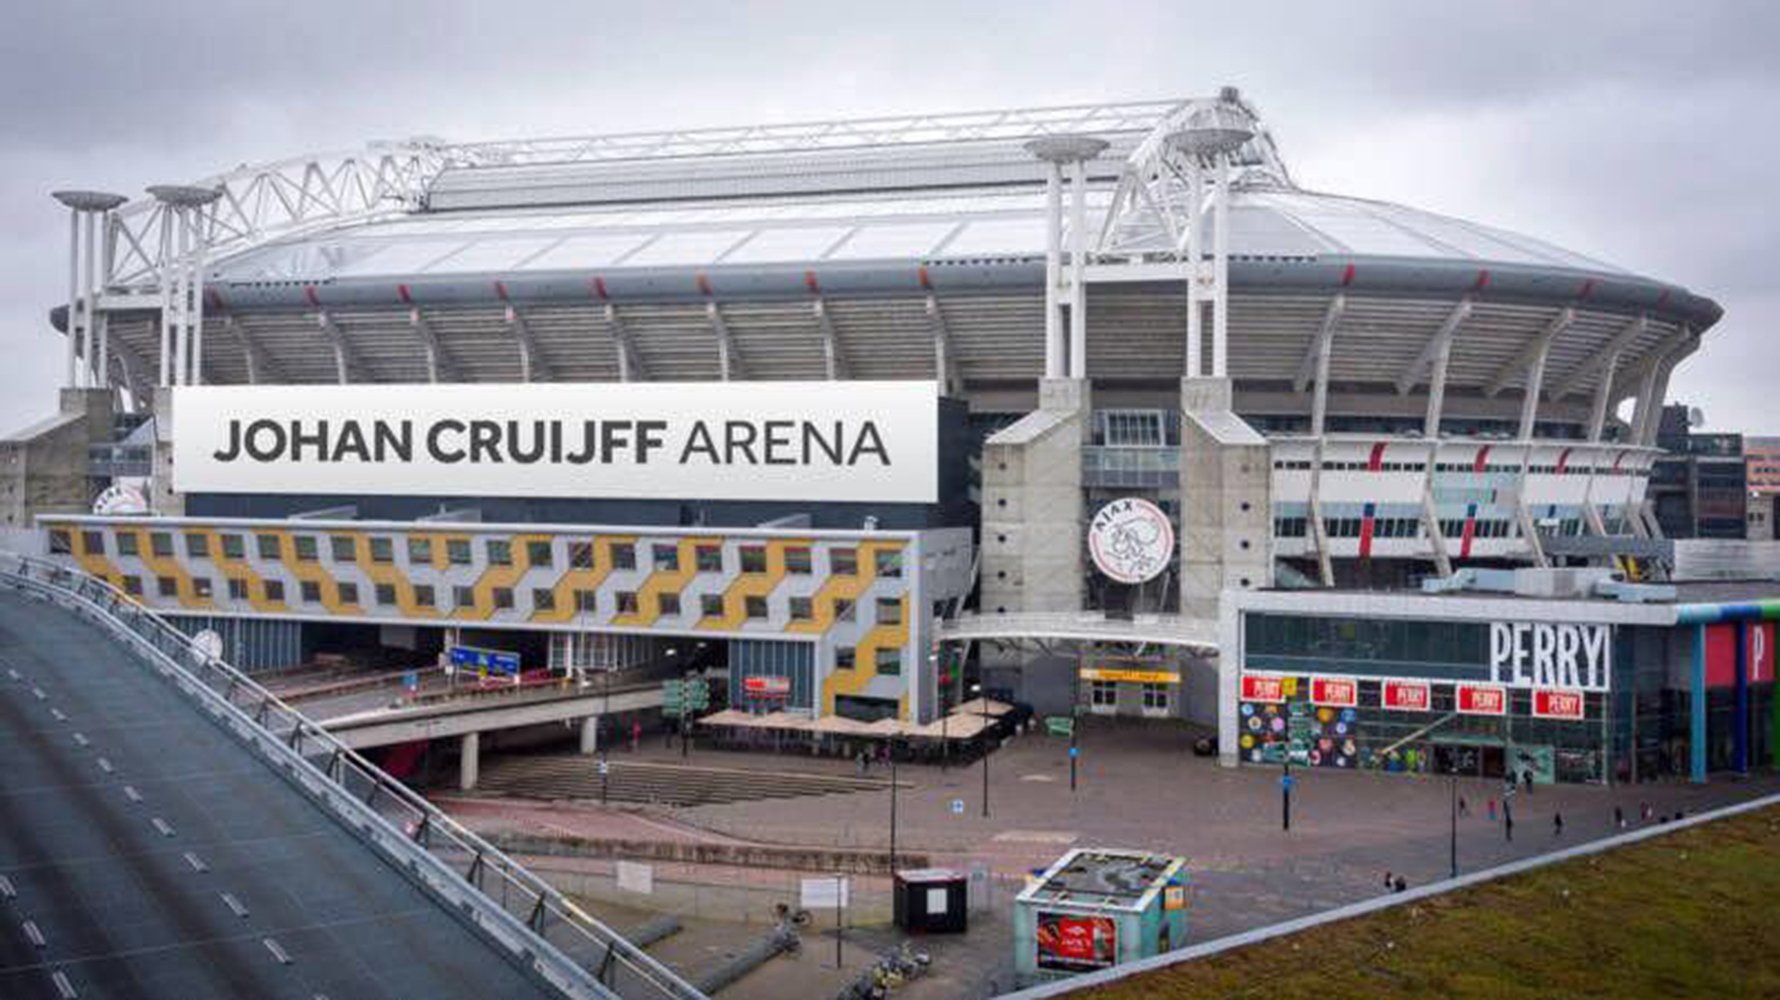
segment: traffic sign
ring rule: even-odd
[[[950,810],[953,815],[962,815],[965,810],[965,805],[964,800],[957,798],[950,801]]]
[[[1070,758],[1075,758],[1079,757],[1079,746],[1071,746],[1068,750],[1068,754]]]
[[[1297,782],[1297,777],[1290,775],[1282,775],[1279,779],[1280,786],[1284,789],[1291,790]]]

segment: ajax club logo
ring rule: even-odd
[[[1168,516],[1151,501],[1140,498],[1128,497],[1109,502],[1096,513],[1090,524],[1088,542],[1093,563],[1108,577],[1118,582],[1130,584],[1142,583],[1154,578],[1167,567],[1175,548],[1174,530]]]

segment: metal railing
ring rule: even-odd
[[[266,760],[300,792],[336,816],[345,827],[499,949],[567,997],[595,1000],[707,1000],[702,993],[516,862],[227,663],[198,649],[188,636],[105,581],[56,562],[0,551],[0,585],[47,597],[108,629],[124,646],[141,655],[229,732]]]

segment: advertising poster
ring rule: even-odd
[[[1061,972],[1086,972],[1110,967],[1117,962],[1117,931],[1115,921],[1109,917],[1098,917],[1042,912],[1036,915],[1036,929],[1037,969]]]

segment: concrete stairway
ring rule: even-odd
[[[604,780],[607,801],[687,806],[887,790],[889,783],[884,780],[802,772],[729,768],[610,759],[610,773]],[[600,800],[603,782],[595,758],[578,754],[490,756],[483,762],[477,791],[487,794],[553,800],[569,799]]]

